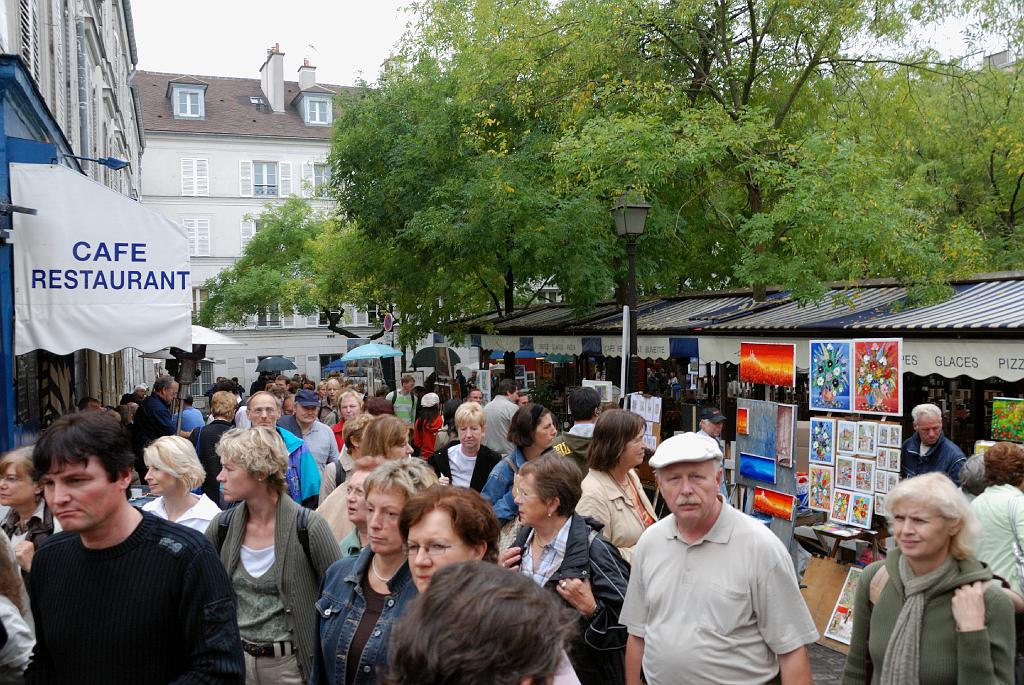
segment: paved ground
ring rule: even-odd
[[[812,643],[809,647],[809,653],[813,678],[815,685],[839,685],[842,680],[842,674],[845,661],[845,655],[822,646]]]

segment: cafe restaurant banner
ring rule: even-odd
[[[191,290],[188,235],[186,229],[161,215],[75,171],[60,165],[10,164],[13,203],[38,210],[36,215],[14,214],[15,347],[17,355],[41,348],[62,355],[83,348],[109,354],[129,346],[148,352],[171,346],[191,349]]]

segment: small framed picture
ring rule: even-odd
[[[878,438],[878,422],[862,421],[857,424],[857,446],[856,453],[863,456],[869,456],[873,457],[877,454]]]
[[[852,455],[857,453],[858,425],[855,421],[837,420],[837,429],[836,450],[838,455]]]

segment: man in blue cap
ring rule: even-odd
[[[313,390],[304,389],[296,393],[294,403],[294,415],[281,417],[276,424],[302,438],[314,458],[321,474],[326,465],[339,459],[337,444],[332,429],[318,419],[320,404],[319,398]]]

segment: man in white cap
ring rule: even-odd
[[[732,508],[720,495],[722,453],[714,439],[691,432],[663,441],[650,462],[671,515],[648,527],[634,549],[631,575],[620,619],[629,632],[626,654],[626,685],[640,685],[642,671],[649,685],[710,683],[723,684],[781,683],[785,685],[810,685],[812,679],[806,646],[820,637],[800,592],[791,557],[780,541],[761,523]]]

